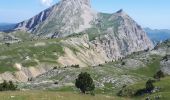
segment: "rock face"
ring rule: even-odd
[[[9,80],[16,82],[25,82],[29,81],[33,78],[37,76],[47,72],[53,68],[49,67],[48,67],[44,65],[41,65],[41,67],[36,66],[38,67],[32,67],[26,68],[21,66],[20,68],[19,66],[19,70],[17,67],[17,71],[13,73],[14,72],[7,72],[0,74],[0,83],[4,81],[3,80],[11,81]]]
[[[61,42],[64,46],[68,46],[66,47],[64,48],[65,52],[65,55],[59,57],[58,61],[61,65],[66,66],[76,65],[77,64],[81,66],[79,67],[94,66],[105,63],[106,62],[114,61],[124,57],[127,55],[131,54],[131,53],[143,50],[145,50],[152,47],[152,44],[139,44],[135,42],[135,44],[130,44],[134,41],[132,40],[127,42],[127,46],[125,42],[124,42],[115,37],[113,34],[108,34],[100,36],[102,37],[97,37],[97,39],[92,41],[89,41],[89,37],[86,33],[85,35],[77,37],[72,37],[66,40],[64,40]],[[73,51],[72,49],[68,48],[67,47],[74,47],[75,50]],[[143,41],[142,43],[144,43]]]
[[[70,50],[68,48],[64,48],[66,53],[64,57],[60,57],[57,61],[66,66],[69,65],[79,64],[81,66],[93,66],[107,62],[117,60],[126,56],[134,52],[145,50],[154,48],[152,43],[149,39],[146,34],[138,24],[132,19],[122,10],[119,11],[113,14],[104,14],[102,13],[98,14],[98,18],[93,25],[93,27],[84,31],[85,35],[76,37],[72,37],[61,42],[65,45],[69,45],[75,47],[78,51],[80,51],[75,54]],[[90,31],[93,30],[92,32]],[[85,33],[90,33],[88,34]]]
[[[91,27],[90,23],[95,17],[97,13],[92,10],[90,5],[90,1],[88,0],[61,0],[60,2],[53,6],[43,11],[29,20],[18,23],[15,30],[23,30],[31,32],[39,36],[44,37],[63,37],[71,34],[75,32],[79,32],[83,31],[83,30]]]
[[[170,75],[170,70],[169,63],[170,65],[170,60],[167,61],[163,60],[165,61],[161,61],[161,70],[166,74]]]
[[[0,44],[8,43],[6,44],[11,43],[15,43],[20,41],[20,39],[8,33],[0,32]]]

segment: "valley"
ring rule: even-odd
[[[0,100],[169,100],[170,86],[169,82],[170,76],[170,41],[166,35],[162,37],[161,36],[155,37],[155,31],[162,35],[160,32],[167,32],[167,30],[156,30],[144,29],[131,17],[122,9],[119,10],[113,13],[105,13],[94,10],[91,6],[91,0],[62,0],[34,16],[29,19],[23,21],[16,24],[10,24],[6,26],[0,27],[0,53]]]
[[[122,59],[115,61],[107,62],[104,64],[100,64],[96,66],[83,67],[83,68],[71,66],[66,67],[56,68],[52,67],[52,69],[42,74],[41,74],[34,78],[32,78],[26,82],[22,82],[18,84],[18,86],[21,90],[22,91],[11,92],[6,95],[2,92],[0,95],[4,95],[5,100],[10,100],[10,96],[14,96],[18,100],[23,99],[21,100],[26,100],[30,97],[34,96],[40,98],[47,98],[47,100],[52,97],[53,98],[61,98],[55,96],[71,95],[76,95],[71,97],[67,97],[72,98],[75,100],[79,98],[83,94],[76,94],[80,92],[78,91],[80,90],[76,89],[74,85],[75,79],[80,72],[86,72],[90,73],[90,74],[94,80],[96,87],[95,92],[96,96],[95,97],[91,96],[87,96],[85,99],[91,98],[93,100],[98,97],[102,99],[100,100],[106,99],[111,100],[116,98],[116,100],[125,100],[129,99],[130,100],[132,99],[137,100],[141,99],[142,100],[149,96],[150,98],[154,98],[154,96],[161,95],[162,99],[163,100],[168,100],[168,93],[170,92],[168,89],[169,85],[168,80],[169,80],[169,76],[167,76],[159,81],[153,84],[158,87],[161,87],[161,91],[159,92],[154,93],[150,95],[146,95],[137,97],[121,97],[121,98],[117,96],[118,91],[126,84],[128,88],[132,88],[134,91],[138,91],[137,90],[145,87],[145,82],[149,79],[153,79],[153,75],[159,70],[162,69],[161,65],[163,61],[163,58],[169,53],[168,50],[168,46],[170,42],[164,42],[151,51],[144,51],[136,52],[130,55],[129,55]],[[48,96],[44,97],[44,92]],[[63,97],[63,100],[68,99],[68,98]],[[165,73],[168,75],[167,71],[166,69]],[[103,95],[109,95],[107,96],[101,96]],[[35,95],[31,94],[30,93],[35,93],[33,94]],[[168,61],[165,61],[168,63],[169,59]]]

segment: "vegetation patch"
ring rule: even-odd
[[[46,40],[32,41],[28,41],[17,43],[11,44],[10,46],[6,46],[5,44],[1,46],[3,48],[0,48],[0,73],[2,73],[8,71],[16,71],[14,67],[13,69],[13,65],[17,62],[19,62],[25,67],[35,66],[39,64],[38,63],[32,59],[37,59],[38,61],[46,63],[46,62],[51,63],[59,64],[55,61],[59,58],[58,57],[64,54],[64,52],[63,48],[60,43],[57,42],[60,40],[56,39],[49,39],[51,40]],[[35,46],[36,43],[40,43],[42,42],[48,44],[48,45],[39,46]]]
[[[22,62],[22,66],[27,67],[33,67],[38,65],[39,64],[35,61],[29,60],[30,61],[26,61]]]
[[[13,85],[15,84],[11,81],[8,82],[4,80],[4,82],[2,83],[0,83],[0,91],[13,91],[17,89],[17,85]]]
[[[142,67],[138,69],[134,70],[130,70],[130,72],[140,74],[138,75],[143,75],[149,77],[153,77],[153,76],[156,72],[160,70],[160,63],[161,57],[157,56],[154,56],[155,59],[149,62],[146,66],[147,67]]]

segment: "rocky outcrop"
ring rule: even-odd
[[[77,37],[72,37],[68,39],[62,41],[62,43],[65,47],[65,55],[60,57],[59,56],[58,62],[64,66],[69,66],[78,64],[79,65],[82,67],[91,66],[97,66],[95,65],[106,63],[104,62],[114,61],[124,57],[134,52],[145,50],[149,48],[150,50],[152,47],[152,43],[147,40],[150,43],[145,43],[146,41],[141,39],[140,42],[137,42],[135,35],[134,36],[135,38],[131,40],[122,40],[130,37],[131,34],[129,34],[123,38],[120,33],[116,38],[114,34],[106,34],[96,38],[95,40],[91,41],[89,41],[89,36],[87,34]],[[72,49],[68,48],[71,47],[72,47]],[[73,49],[74,47],[74,51]],[[124,39],[121,39],[122,38]]]
[[[23,65],[17,64],[14,66],[18,69],[17,70],[16,72],[7,72],[0,74],[0,83],[4,81],[3,80],[11,81],[9,80],[16,82],[26,82],[31,80],[35,77],[42,74],[47,72],[53,68],[42,64],[39,66],[35,67],[31,67],[27,68],[21,66]]]
[[[0,32],[0,44],[9,43],[15,43],[21,41],[18,37],[16,37],[9,33]]]
[[[166,74],[170,75],[170,69],[169,64],[170,66],[170,60],[164,61],[166,60],[162,61],[161,62],[161,70]]]
[[[90,4],[90,0],[61,0],[60,2],[53,6],[43,11],[37,15],[30,19],[17,24],[15,30],[22,30],[31,32],[39,36],[44,37],[63,37],[69,35],[73,33],[77,33],[83,31],[83,30],[91,27],[90,22],[96,17],[97,13],[92,10]]]
[[[48,16],[49,16],[51,12],[54,7],[54,6],[51,7],[41,12],[37,15],[30,19],[17,24],[15,28],[15,30],[20,30],[32,32],[35,30],[38,25],[39,24],[46,20]]]

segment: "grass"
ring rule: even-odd
[[[28,41],[31,40],[31,35],[32,34],[21,31],[17,31],[11,34],[13,35],[18,38],[19,38],[24,41]]]
[[[14,72],[18,70],[16,69],[15,68],[10,66],[6,67],[4,66],[0,66],[0,74],[7,71]]]
[[[71,80],[66,82],[70,82],[74,84],[74,81],[77,76],[80,72],[88,72],[95,81],[100,83],[104,85],[104,87],[96,87],[95,92],[96,93],[100,94],[116,96],[117,91],[121,90],[116,86],[117,84],[115,83],[119,82],[122,83],[120,82],[124,80],[126,79],[121,78],[126,74],[127,75],[136,81],[140,81],[144,79],[146,79],[147,78],[139,75],[130,75],[133,73],[128,73],[129,70],[119,67],[115,67],[115,63],[116,64],[121,62],[109,62],[109,63],[101,65],[102,66],[93,67],[79,68],[71,70],[65,70],[59,74],[50,78],[50,80],[59,80],[60,82],[68,80],[64,77],[69,76]],[[60,89],[60,88],[53,89],[53,91],[63,91],[63,90],[67,92],[70,91],[76,91],[74,87],[73,89],[74,85],[73,87],[64,87]],[[116,79],[116,82],[114,83],[108,81],[103,83],[101,80],[105,79],[103,78],[110,78],[112,80]],[[121,88],[121,85],[125,85],[123,84],[120,84],[120,86]]]
[[[54,91],[57,92],[55,91],[62,92],[71,92],[75,90],[75,87],[70,86],[67,86],[58,88],[49,89],[50,91]]]
[[[18,91],[12,92],[8,91],[10,92],[1,92],[0,94],[0,98],[1,96],[0,100],[131,100],[127,98],[123,98],[108,96],[97,94],[94,96],[81,94],[79,93],[63,92],[58,92],[42,91]]]
[[[160,70],[160,63],[161,57],[155,55],[151,56],[155,59],[154,60],[152,59],[147,65],[147,67],[142,67],[138,69],[134,70],[130,70],[130,72],[135,73],[139,75],[143,75],[149,77],[153,77],[154,74],[159,70]]]
[[[23,62],[22,65],[22,66],[27,67],[35,66],[39,64],[35,61],[25,61],[27,62]]]
[[[160,100],[169,100],[170,96],[170,76],[168,76],[155,83],[154,84],[155,86],[160,87],[161,87],[161,91],[156,93],[143,95],[144,96],[132,97],[117,97],[116,95],[112,95],[109,93],[113,92],[114,89],[109,88],[101,89],[96,89],[95,91],[96,95],[94,96],[88,95],[84,95],[80,93],[79,92],[77,89],[75,91],[75,87],[69,87],[71,86],[56,89],[52,89],[49,91],[27,91],[21,92],[23,91],[7,92],[1,92],[0,95],[1,99],[4,100],[145,100],[145,98],[149,96],[153,100],[154,100],[154,96],[162,95]],[[145,87],[145,81],[141,81],[141,82],[128,86],[130,87],[134,90],[136,90],[141,89]],[[105,85],[108,87],[111,87],[111,84],[106,83]],[[115,92],[117,91],[116,89]],[[113,91],[110,91],[111,90]]]
[[[169,100],[170,96],[169,93],[170,95],[170,76],[168,76],[166,77],[161,79],[160,81],[156,81],[154,84],[155,87],[160,87],[160,89],[161,87],[160,92],[158,92],[151,94],[146,94],[142,96],[134,97],[133,98],[137,100],[143,99],[142,100],[146,98],[146,97],[150,97],[150,98],[154,99],[154,95],[155,96],[161,95],[161,99],[159,100]],[[145,85],[146,81],[142,81],[140,82],[135,84],[128,87],[128,88],[132,88],[134,91],[138,91],[137,90],[145,88]]]
[[[89,41],[91,41],[95,40],[95,38],[100,36],[100,34],[101,34],[99,29],[94,27],[95,28],[90,28],[86,30],[86,33],[88,33]]]
[[[24,66],[22,67],[33,67],[37,65],[38,65],[38,63],[37,61],[44,63],[53,63],[58,64],[57,61],[58,57],[64,54],[64,52],[63,48],[60,43],[60,39],[51,39],[49,40],[44,40],[32,41],[28,41],[17,43],[11,44],[9,47],[5,45],[1,45],[2,48],[0,48],[0,73],[2,73],[8,71],[17,71],[13,67],[15,63],[20,63]],[[35,46],[35,45],[39,43],[43,43],[45,45]],[[38,60],[36,61],[34,60]],[[27,59],[28,58],[30,59]]]

